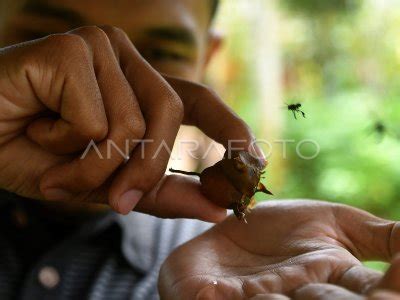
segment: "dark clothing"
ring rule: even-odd
[[[138,213],[132,213],[127,216],[121,216],[111,212],[94,217],[85,216],[59,217],[49,218],[48,214],[44,215],[40,203],[21,198],[15,195],[0,191],[0,299],[108,299],[136,299],[147,300],[158,299],[157,286],[158,271],[165,258],[175,247],[209,228],[210,224],[189,220],[164,220]]]

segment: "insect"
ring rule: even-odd
[[[202,193],[209,199],[219,206],[228,209],[232,209],[238,219],[246,222],[246,212],[255,205],[255,201],[253,197],[256,193],[261,192],[271,195],[273,194],[260,182],[260,180],[266,166],[265,160],[256,159],[248,152],[244,151],[240,151],[232,158],[225,158],[200,173],[183,171],[170,169],[171,173],[178,173],[186,175],[194,175],[200,178]]]
[[[297,113],[302,113],[300,114],[304,117],[302,118],[306,118],[306,117],[305,113],[301,110],[302,104],[300,103],[296,103],[294,104],[286,104],[286,109],[287,107],[288,111],[292,111],[294,117],[297,121]]]
[[[386,137],[384,136],[389,136],[397,138],[397,137],[396,133],[392,132],[383,121],[378,119],[379,120],[376,120],[369,130],[369,135],[374,134],[376,137],[378,143],[382,142],[382,140]]]
[[[374,130],[376,133],[382,135],[380,134],[385,134],[385,133],[387,130],[386,125],[385,127],[385,123],[384,125],[383,122],[378,120],[374,125]]]

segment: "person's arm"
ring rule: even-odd
[[[270,201],[258,206],[248,215],[247,224],[238,221],[232,216],[201,235],[176,249],[167,259],[161,269],[159,279],[159,291],[162,299],[208,299],[212,300],[227,299],[235,300],[248,299],[347,299],[352,300],[367,299],[387,299],[378,297],[380,293],[393,294],[396,300],[400,295],[400,258],[396,255],[400,250],[400,223],[381,219],[364,211],[348,206],[324,202],[299,200],[293,201]],[[364,267],[361,261],[376,260],[392,262],[392,267],[384,274]]]
[[[56,34],[38,40],[0,49],[0,188],[31,198],[58,201],[73,201],[106,203],[119,213],[125,214],[134,209],[161,217],[188,217],[217,222],[225,218],[226,212],[209,201],[201,194],[197,180],[164,174],[175,138],[181,123],[195,125],[215,140],[227,146],[230,139],[241,140],[244,147],[250,146],[254,138],[247,125],[230,110],[217,96],[206,87],[174,78],[164,77],[154,70],[140,55],[124,32],[112,27],[81,27],[65,34]],[[117,149],[128,150],[125,157]],[[96,147],[87,148],[91,141],[95,142]]]

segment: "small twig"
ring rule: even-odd
[[[196,176],[200,177],[201,174],[196,172],[191,172],[179,170],[176,170],[172,168],[171,168],[168,170],[172,173],[183,174],[183,175]]]

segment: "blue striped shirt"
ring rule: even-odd
[[[35,210],[29,210],[29,201],[0,190],[0,209],[3,216],[0,231],[0,299],[80,299],[107,300],[118,299],[147,300],[158,299],[157,282],[160,266],[171,251],[179,245],[207,230],[211,225],[200,221],[180,219],[174,220],[158,218],[134,212],[125,217],[111,212],[79,224],[76,228],[64,232],[35,214]],[[28,219],[36,219],[35,226],[28,222],[22,231],[13,224],[11,216],[15,207],[27,209]],[[45,233],[55,231],[53,235]]]

